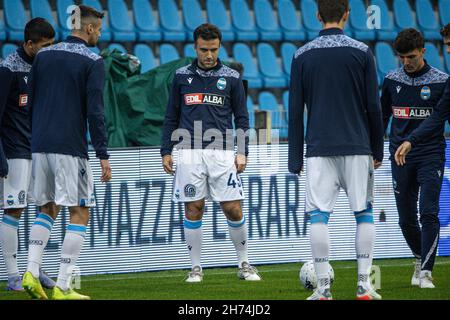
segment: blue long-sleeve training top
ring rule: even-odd
[[[383,158],[383,127],[374,58],[368,46],[345,35],[341,29],[335,28],[321,30],[318,38],[299,48],[292,61],[289,101],[289,171],[298,174],[303,166],[303,145],[305,139],[307,146],[306,151],[306,157],[316,157],[358,155],[371,155],[380,162]],[[304,114],[305,104],[308,112],[306,138],[304,139]]]
[[[387,129],[390,117],[392,116],[390,135],[390,151],[392,157],[402,142],[406,140],[411,133],[418,128],[419,132],[425,132],[422,128],[424,121],[432,115],[436,111],[436,107],[444,92],[445,84],[449,77],[447,74],[425,63],[424,67],[416,73],[407,73],[403,67],[392,71],[386,75],[383,83],[381,100],[383,115],[384,129]],[[444,127],[444,120],[432,123],[434,128],[424,130],[431,132],[426,139],[422,139],[422,142],[418,143],[407,156],[407,161],[420,161],[432,158],[443,157],[445,148]]]
[[[171,154],[174,146],[179,140],[171,138],[176,129],[184,129],[191,137],[190,141],[182,141],[183,145],[193,148],[207,148],[214,140],[209,133],[213,133],[210,129],[219,133],[223,142],[219,148],[234,148],[234,137],[226,132],[233,129],[232,121],[234,116],[235,128],[247,132],[249,128],[249,118],[246,103],[246,97],[243,82],[238,72],[222,64],[219,59],[216,66],[209,70],[200,69],[196,59],[193,63],[177,70],[174,77],[164,123],[161,147],[161,155],[163,156]],[[248,155],[248,137],[243,141],[237,141],[238,153]],[[194,122],[201,125],[201,131],[195,132]]]
[[[88,122],[92,142],[98,158],[103,159],[108,159],[103,98],[103,92],[105,80],[105,71],[103,59],[98,55],[90,51],[85,41],[77,37],[69,36],[66,41],[41,50],[36,57],[30,75],[30,103],[32,115],[32,137],[31,148],[33,153],[51,153],[64,154],[88,159],[87,126]]]
[[[443,126],[445,121],[450,120],[450,78],[448,78],[445,84],[445,88],[441,98],[435,108],[433,113],[416,129],[404,140],[410,141],[414,148],[419,144],[425,140],[431,137]]]
[[[0,121],[1,125],[0,130],[0,168],[5,176],[7,173],[7,164],[6,159],[31,159],[30,141],[31,135],[27,102],[28,98],[28,82],[30,69],[33,62],[33,58],[27,55],[23,47],[19,47],[17,51],[8,56],[5,60],[0,63]]]

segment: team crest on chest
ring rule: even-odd
[[[225,90],[226,86],[227,86],[227,82],[225,78],[220,78],[217,82],[217,88],[220,90]]]
[[[426,100],[430,99],[431,95],[431,91],[429,87],[428,86],[424,86],[421,90],[420,95],[422,99],[422,100]]]

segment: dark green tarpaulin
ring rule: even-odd
[[[104,97],[109,147],[160,146],[162,128],[172,80],[176,69],[191,63],[194,58],[183,58],[160,66],[140,75],[140,66],[128,55],[123,54],[116,50],[112,51],[105,50],[101,53],[105,61],[106,79]]]

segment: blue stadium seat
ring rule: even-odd
[[[133,10],[136,28],[139,41],[160,41],[162,37],[161,38],[161,33],[157,18],[149,0],[133,0]]]
[[[398,61],[391,47],[388,43],[382,42],[377,42],[375,45],[375,55],[381,82],[387,73],[397,68],[398,68]]]
[[[301,0],[300,6],[303,19],[303,23],[306,29],[307,37],[308,40],[312,40],[318,36],[319,32],[322,28],[321,24],[318,20],[316,16],[317,10],[317,5],[315,0]]]
[[[102,29],[100,41],[103,42],[108,42],[112,40],[112,33],[110,27],[110,14],[108,13],[103,20],[102,27]],[[106,13],[100,3],[99,0],[83,0],[83,4],[92,7],[97,10],[97,11]]]
[[[362,0],[350,0],[350,4],[351,12],[349,19],[350,24],[353,30],[354,36],[357,40],[366,41],[366,40],[373,41],[376,37],[376,33],[375,29],[367,29],[367,20],[366,7]]]
[[[122,0],[108,0],[108,5],[110,20],[111,28],[113,35],[113,40],[121,42],[126,41],[136,41],[136,34],[134,26],[132,21],[128,13],[128,9],[126,3]]]
[[[416,0],[416,9],[417,19],[419,26],[423,33],[425,39],[430,40],[440,40],[441,38],[439,31],[440,27],[438,20],[435,14],[432,6],[429,0]],[[450,7],[448,7],[447,10],[450,11]]]
[[[89,47],[90,50],[94,53],[100,55],[100,49],[97,47]]]
[[[127,51],[124,46],[118,43],[112,43],[108,45],[108,48],[111,52],[112,51],[115,49],[121,52],[126,54],[127,52]]]
[[[8,39],[11,41],[24,41],[24,28],[28,20],[23,4],[21,0],[4,0],[4,10],[5,20],[7,28],[8,34]]]
[[[13,53],[17,50],[18,46],[14,44],[7,43],[3,45],[2,50],[2,58],[4,59],[8,56]]]
[[[164,64],[174,60],[176,60],[180,58],[179,54],[177,50],[173,45],[169,44],[162,44],[160,47],[160,64]]]
[[[274,111],[279,112],[280,110],[276,97],[270,92],[266,91],[261,91],[263,92],[260,92],[258,97],[259,105],[259,109],[261,110],[270,111]]]
[[[258,34],[253,17],[252,17],[246,0],[231,0],[230,6],[231,12],[232,21],[236,31],[236,39],[242,41],[258,41]]]
[[[182,9],[184,21],[186,26],[187,34],[187,38],[190,42],[194,40],[193,33],[196,28],[200,25],[206,22],[206,19],[202,12],[202,8],[197,0],[182,0]]]
[[[231,60],[230,59],[230,58],[226,49],[223,45],[222,45],[219,50],[219,56],[220,60],[225,61]]]
[[[177,6],[174,0],[158,0],[158,9],[160,16],[160,23],[162,28],[163,34],[163,40],[168,41],[185,41],[186,35]]]
[[[297,48],[294,44],[285,42],[281,46],[281,55],[284,71],[287,76],[288,80],[289,79],[293,57],[297,49]]]
[[[417,28],[416,20],[415,19],[412,8],[409,4],[408,0],[396,0],[394,1],[393,2],[393,8],[395,20],[397,25],[400,29],[413,28]]]
[[[254,0],[254,11],[256,20],[256,24],[259,29],[260,36],[260,40],[265,41],[278,41],[282,40],[283,35],[278,23],[276,15],[274,10],[268,0]]]
[[[371,0],[371,5],[375,5],[380,8],[381,22],[381,28],[377,30],[377,36],[378,40],[391,41],[395,39],[397,35],[397,31],[393,21],[393,15],[389,10],[385,1],[386,0]]]
[[[137,44],[134,48],[134,55],[138,57],[141,63],[141,72],[144,73],[149,71],[157,66],[157,63],[152,50],[150,47],[144,44]]]
[[[426,41],[425,46],[426,51],[425,54],[425,60],[426,58],[428,64],[442,71],[446,70],[442,61],[438,50],[434,44]]]
[[[305,33],[302,29],[301,23],[294,4],[291,0],[280,0],[278,4],[278,15],[280,23],[284,36],[284,40],[295,41],[302,41],[306,39]]]
[[[0,16],[0,39],[1,41],[5,40],[7,35],[5,25],[2,18]]]
[[[233,56],[235,60],[243,64],[244,68],[244,79],[248,80],[249,88],[261,88],[263,84],[256,62],[249,47],[245,44],[241,43],[235,43],[233,47]]]
[[[59,22],[60,28],[60,37],[63,41],[64,40],[70,35],[71,31],[68,25],[69,18],[71,13],[67,12],[70,6],[76,5],[75,4],[73,0],[57,0],[57,14]]]
[[[195,58],[197,56],[194,47],[194,43],[186,43],[184,47],[184,57],[193,57]]]
[[[278,129],[280,134],[280,138],[287,138],[287,123],[286,118],[284,114],[284,109],[280,109],[280,107],[277,100],[273,94],[266,91],[264,91],[259,94],[258,100],[259,98],[259,109],[262,110],[271,112],[272,124],[272,129]]]
[[[47,0],[30,0],[30,6],[31,18],[35,18],[40,17],[45,19],[51,24],[55,31],[55,40],[59,40],[59,27],[57,22],[53,17],[52,10]]]
[[[261,73],[264,77],[264,87],[286,87],[287,82],[277,58],[275,51],[272,46],[266,43],[261,43],[257,45],[257,54],[259,65],[260,65]]]
[[[449,11],[450,5],[450,0],[439,0],[438,3],[438,5],[440,20],[442,26],[446,25],[450,20],[450,9]]]
[[[222,41],[232,41],[235,39],[235,35],[233,29],[230,19],[224,4],[222,0],[206,0],[206,9],[209,22],[217,26],[221,30],[222,34]]]

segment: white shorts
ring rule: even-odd
[[[237,173],[235,165],[235,152],[226,150],[196,149],[183,150],[179,150],[174,181],[173,201],[178,202],[190,202],[205,199],[220,202],[240,200],[245,198],[240,177]]]
[[[59,154],[33,153],[31,192],[37,206],[41,206],[53,201],[58,205],[70,207],[74,207],[78,206],[85,207],[94,207],[95,203],[93,177],[88,159]]]
[[[369,155],[354,155],[352,156],[320,157],[313,157],[307,158],[306,183],[306,212],[311,212],[317,210],[330,213],[332,212],[339,194],[340,188],[344,189],[347,195],[351,211],[356,212],[366,210],[373,203],[373,186],[374,182],[373,175],[373,158]]]
[[[32,162],[31,160],[23,159],[8,159],[9,172],[7,178],[0,178],[0,209],[18,209],[27,207],[28,203],[31,174]]]

